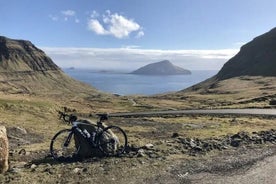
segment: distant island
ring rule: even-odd
[[[168,60],[165,60],[158,62],[150,64],[149,64],[138,69],[130,73],[130,74],[145,75],[190,75],[191,73],[191,71],[182,68],[174,65],[169,61]]]

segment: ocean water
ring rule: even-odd
[[[189,87],[215,75],[218,71],[211,70],[201,71],[192,71],[192,75],[180,75],[158,76],[136,75],[124,73],[95,72],[95,71],[87,69],[63,69],[63,71],[73,78],[86,83],[102,91],[108,92],[113,94],[126,95],[132,95],[136,94],[147,95],[159,94],[169,92],[178,91]]]

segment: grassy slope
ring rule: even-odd
[[[62,109],[65,106],[75,111],[80,114],[87,114],[103,112],[111,113],[114,112],[139,111],[171,109],[185,109],[208,108],[222,108],[265,107],[269,107],[269,100],[275,96],[276,82],[275,78],[262,78],[258,77],[252,78],[247,77],[243,78],[237,78],[221,82],[214,88],[199,92],[190,91],[186,92],[184,91],[172,94],[148,97],[118,97],[108,94],[101,93],[91,88],[89,92],[85,87],[79,88],[80,83],[76,83],[77,92],[68,91],[64,88],[60,90],[61,86],[56,87],[59,90],[54,90],[50,93],[36,94],[40,91],[35,91],[31,94],[12,94],[0,93],[0,112],[1,124],[9,126],[18,126],[23,127],[37,133],[41,133],[47,136],[45,140],[49,140],[50,136],[59,129],[60,124],[57,123],[57,111]],[[216,121],[213,123],[217,125],[211,131],[222,134],[233,133],[235,130],[224,124],[225,120],[213,120],[208,117],[205,119],[199,118],[199,124],[208,124],[203,127],[209,127],[208,122]],[[189,122],[193,123],[192,119],[197,120],[197,117],[184,117],[184,119],[162,119],[162,118],[156,122],[169,123],[176,126],[178,122],[182,122],[183,126],[177,127],[182,131],[186,131],[189,126],[184,124]],[[129,128],[129,132],[138,130],[145,131],[152,131],[143,125],[138,128]],[[246,123],[241,126],[237,126],[237,131],[243,128],[250,130],[247,126],[251,127],[250,123]],[[271,124],[269,121],[266,126],[271,129]],[[189,131],[189,136],[193,136],[193,132]],[[199,136],[200,132],[195,134]]]
[[[189,88],[185,90],[174,93],[153,96],[151,97],[140,97],[136,98],[136,102],[141,106],[146,106],[151,109],[195,109],[226,108],[274,108],[268,104],[272,99],[276,98],[276,77],[267,77],[257,76],[253,77],[247,76],[242,77],[238,77],[230,79],[224,80],[218,82],[213,79],[206,81]]]
[[[264,107],[268,106],[268,100],[258,101],[252,99],[265,96],[275,95],[275,82],[274,78],[242,78],[223,81],[211,89],[206,89],[202,91],[184,91],[173,94],[160,95],[149,97],[116,97],[112,95],[99,92],[80,83],[74,83],[76,91],[66,90],[66,83],[57,85],[56,89],[48,88],[47,83],[55,83],[55,79],[43,81],[38,75],[32,80],[41,80],[40,85],[34,85],[27,82],[26,77],[23,82],[32,93],[23,93],[11,88],[16,93],[10,94],[4,91],[0,95],[0,124],[7,126],[10,129],[16,127],[24,128],[32,137],[28,139],[29,143],[12,146],[11,149],[14,153],[10,158],[11,166],[20,165],[22,160],[27,163],[36,160],[40,160],[40,166],[33,172],[30,166],[23,167],[19,173],[9,173],[2,179],[8,182],[7,178],[13,178],[13,181],[9,181],[11,183],[26,182],[24,183],[33,182],[37,183],[62,181],[66,182],[87,181],[93,179],[93,181],[102,181],[102,178],[108,176],[107,183],[114,183],[113,178],[118,183],[127,183],[131,181],[143,182],[143,179],[152,177],[169,166],[184,159],[195,159],[192,157],[178,153],[167,156],[165,160],[151,160],[147,158],[134,158],[104,159],[100,161],[86,164],[81,163],[62,165],[64,164],[54,164],[49,166],[49,162],[43,163],[44,156],[48,154],[49,144],[52,137],[58,130],[69,127],[57,119],[57,110],[61,110],[65,106],[80,113],[112,112],[133,111],[141,111],[167,109],[206,108],[219,108],[252,107]],[[158,147],[161,151],[168,152],[172,148],[168,148],[163,142],[170,141],[172,134],[176,132],[185,137],[207,138],[236,133],[240,131],[257,131],[275,128],[275,119],[270,119],[243,117],[238,118],[234,117],[186,116],[179,117],[139,118],[130,119],[126,118],[111,118],[109,123],[118,125],[123,128],[127,132],[130,144],[138,146],[142,146],[148,143],[152,143]],[[89,169],[87,173],[81,175],[71,174],[76,167]],[[30,155],[22,156],[17,153],[24,148]],[[44,171],[49,167],[54,175]],[[15,85],[17,81],[10,81],[9,88],[13,83]],[[35,141],[38,137],[42,137],[39,141]],[[237,86],[237,80],[242,82]],[[236,89],[230,93],[230,89]],[[66,78],[65,81],[73,79]],[[39,152],[43,152],[42,156]]]

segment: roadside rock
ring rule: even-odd
[[[269,103],[269,105],[276,105],[276,99],[272,99]]]
[[[262,144],[269,142],[269,143],[276,144],[276,131],[273,129],[267,131],[253,132],[251,136],[248,132],[241,131],[236,134],[224,136],[220,138],[213,138],[201,140],[201,139],[186,138],[182,137],[178,137],[175,142],[181,144],[183,148],[187,150],[190,154],[190,155],[194,155],[198,153],[205,153],[214,150],[221,150],[226,149],[230,147],[240,147],[241,145]]]
[[[76,174],[78,174],[82,172],[84,170],[81,168],[75,168],[74,170],[73,168],[73,173]]]
[[[34,169],[38,167],[36,164],[33,164],[29,167],[32,169]]]
[[[9,167],[8,163],[9,151],[9,146],[8,141],[6,128],[4,126],[0,126],[0,173],[3,173],[7,171]]]
[[[146,155],[144,149],[139,149],[137,153],[137,157],[145,157]]]
[[[9,141],[9,146],[11,150],[18,148],[18,146],[23,145],[25,145],[35,143],[39,143],[43,141],[43,135],[39,134],[37,134],[27,131],[25,128],[21,127],[7,127],[7,134]]]
[[[154,145],[150,143],[149,143],[144,146],[142,147],[145,149],[149,149],[147,150],[152,149],[153,149]]]
[[[180,135],[176,132],[172,134],[172,138],[180,137],[178,136]]]

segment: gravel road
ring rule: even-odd
[[[268,184],[275,184],[276,180],[276,155],[270,157],[268,157],[263,160],[259,161],[253,165],[250,169],[246,170],[242,173],[234,174],[228,176],[216,174],[206,173],[199,173],[192,176],[188,178],[193,181],[192,183],[213,184],[237,184],[235,183],[244,184],[261,184],[259,183]]]
[[[187,115],[191,114],[195,114],[214,115],[254,115],[261,116],[263,115],[276,117],[276,109],[211,109],[207,110],[182,110],[158,111],[144,112],[124,113],[115,113],[108,115],[114,117],[138,116],[145,116],[164,115],[183,115],[187,114]]]

